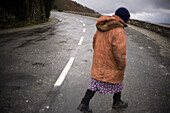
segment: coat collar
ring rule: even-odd
[[[96,26],[98,30],[102,31],[106,31],[114,28],[121,27],[127,27],[127,25],[120,17],[116,15],[111,15],[113,16],[103,16],[98,19]]]

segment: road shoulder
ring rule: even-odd
[[[129,27],[147,36],[148,39],[153,41],[155,43],[160,46],[161,50],[161,52],[160,52],[162,56],[168,56],[169,58],[170,54],[169,50],[170,46],[170,39],[168,37],[162,36],[152,31],[151,31],[141,28],[131,25],[128,25]]]
[[[13,28],[8,29],[0,30],[0,34],[5,34],[18,32],[28,30],[41,28],[53,25],[57,24],[59,21],[59,20],[51,16],[49,19],[49,21],[47,22],[36,25],[30,26],[25,27]]]

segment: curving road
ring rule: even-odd
[[[38,29],[31,30],[8,34],[0,35],[0,113],[81,113],[76,110],[90,82],[90,73],[93,53],[92,44],[92,38],[96,30],[95,25],[97,19],[88,17],[53,11],[51,16],[60,20],[58,24]],[[125,28],[127,39],[127,61],[126,76],[124,82],[124,89],[122,93],[122,98],[129,103],[129,107],[125,109],[113,110],[111,109],[112,101],[112,95],[105,96],[98,93],[95,96],[91,101],[90,106],[93,110],[94,113],[168,113],[170,109],[170,65],[170,40],[164,37],[162,37],[156,34],[130,25],[128,28]]]

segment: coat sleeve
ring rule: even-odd
[[[95,46],[96,34],[96,32],[93,37],[93,50]]]
[[[123,28],[117,28],[115,33],[114,31],[114,34],[112,38],[112,52],[117,65],[117,68],[122,71],[125,70],[126,64],[126,38],[125,33]]]

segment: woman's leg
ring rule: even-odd
[[[92,113],[92,110],[89,109],[89,105],[90,101],[94,95],[96,91],[92,91],[88,89],[85,94],[85,95],[82,100],[78,108],[77,109],[83,112]]]
[[[88,89],[85,94],[84,98],[82,99],[81,103],[85,105],[89,105],[90,100],[91,100],[94,95],[96,91],[92,91]]]
[[[121,92],[117,93],[115,93],[113,97],[114,100],[112,108],[124,108],[128,107],[128,103],[122,101],[121,98]]]
[[[121,92],[117,93],[116,92],[113,96],[114,103],[116,103],[120,101],[121,101]]]

